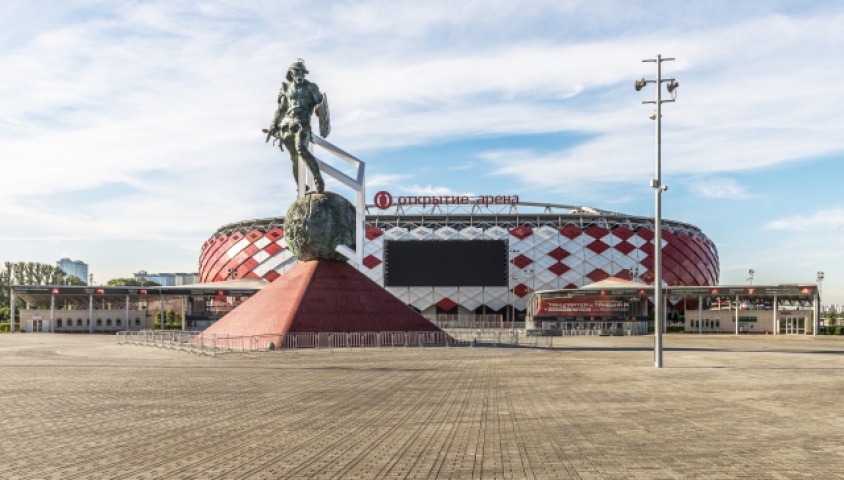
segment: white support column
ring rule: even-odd
[[[812,336],[817,335],[818,330],[820,325],[820,297],[821,296],[817,295],[813,297],[813,331]]]
[[[739,335],[739,309],[740,311],[739,297],[740,296],[736,295],[736,300],[735,321],[735,331],[736,335]]]
[[[181,315],[181,331],[185,331],[186,329],[186,308],[188,300],[187,296],[183,297],[182,296]]]
[[[50,319],[50,323],[49,332],[51,333],[55,333],[55,294],[51,294],[51,302]]]
[[[317,163],[323,176],[330,176],[355,191],[355,203],[356,211],[355,232],[356,246],[355,251],[344,245],[337,246],[336,250],[358,266],[363,263],[364,253],[364,244],[366,204],[365,163],[322,138],[316,135],[312,135],[313,144],[318,145],[330,153],[355,167],[356,171],[354,178],[346,174],[317,158]],[[303,197],[304,193],[300,190],[299,195]]]
[[[779,335],[779,324],[778,303],[778,299],[776,294],[774,294],[773,301],[773,335]]]
[[[14,289],[10,287],[10,332],[15,334],[15,296]]]
[[[129,307],[130,303],[130,297],[127,293],[127,295],[125,295],[125,324],[127,333],[130,329]]]
[[[161,293],[160,296],[160,324],[162,332],[165,330],[165,319],[164,304],[163,293]],[[303,169],[303,165],[300,165],[300,170]]]
[[[297,179],[297,198],[303,198],[308,190],[309,184],[309,171],[307,167],[304,162],[300,161],[297,171],[298,178]],[[309,151],[313,154],[313,144],[309,144],[308,147]]]
[[[94,327],[93,310],[93,294],[89,295],[89,333],[93,334]]]
[[[702,332],[702,298],[703,298],[700,294],[698,297],[698,333],[701,334]]]

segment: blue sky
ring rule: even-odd
[[[359,1],[337,2],[233,1],[48,2],[7,0],[0,5],[0,159],[0,261],[78,259],[86,260],[99,283],[137,271],[196,271],[200,246],[220,225],[244,219],[282,215],[294,197],[288,159],[263,142],[261,131],[270,121],[279,84],[290,62],[304,57],[313,81],[332,98],[332,142],[367,162],[368,200],[382,188],[400,196],[427,193],[519,194],[524,200],[588,206],[638,215],[653,215],[654,123],[650,120],[653,85],[636,93],[633,80],[654,77],[653,65],[640,61],[660,53],[677,59],[663,64],[665,74],[680,81],[677,102],[665,105],[663,115],[664,217],[698,225],[720,248],[722,284],[745,284],[749,268],[756,270],[754,283],[814,283],[817,271],[825,271],[824,303],[844,303],[844,202],[841,192],[844,164],[844,61],[844,6],[841,2],[479,1]]]

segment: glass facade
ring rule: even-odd
[[[88,264],[79,260],[72,260],[68,258],[63,258],[57,262],[57,266],[69,276],[72,275],[77,277],[87,284],[89,280],[88,275]]]

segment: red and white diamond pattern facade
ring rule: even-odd
[[[580,220],[557,216],[543,220],[519,223],[516,218],[455,223],[444,217],[427,216],[423,218],[403,218],[401,222],[370,222],[366,229],[362,272],[379,285],[384,285],[384,242],[407,240],[506,240],[509,245],[509,287],[387,287],[388,291],[409,305],[423,311],[435,306],[446,312],[459,305],[473,312],[483,306],[492,311],[498,311],[510,304],[522,311],[532,290],[575,288],[613,276],[627,279],[634,275],[641,281],[652,284],[654,277],[654,233],[650,222],[592,220],[587,224]],[[286,247],[281,219],[275,218],[222,228],[203,245],[199,264],[200,282],[247,278],[263,278],[271,282],[298,262]],[[715,246],[697,227],[670,221],[663,232],[663,279],[669,285],[704,286],[717,284],[719,275],[718,254]]]

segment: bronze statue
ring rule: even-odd
[[[283,82],[278,97],[278,106],[269,129],[265,131],[267,135],[266,142],[274,137],[280,140],[279,145],[282,151],[287,147],[291,158],[294,180],[298,183],[298,175],[299,159],[303,161],[313,176],[315,189],[319,193],[324,193],[324,183],[316,159],[308,148],[312,138],[310,122],[311,117],[315,112],[318,117],[321,137],[327,137],[330,132],[330,123],[327,94],[320,92],[318,86],[303,77],[309,73],[300,57],[289,68],[286,75],[287,82]]]

